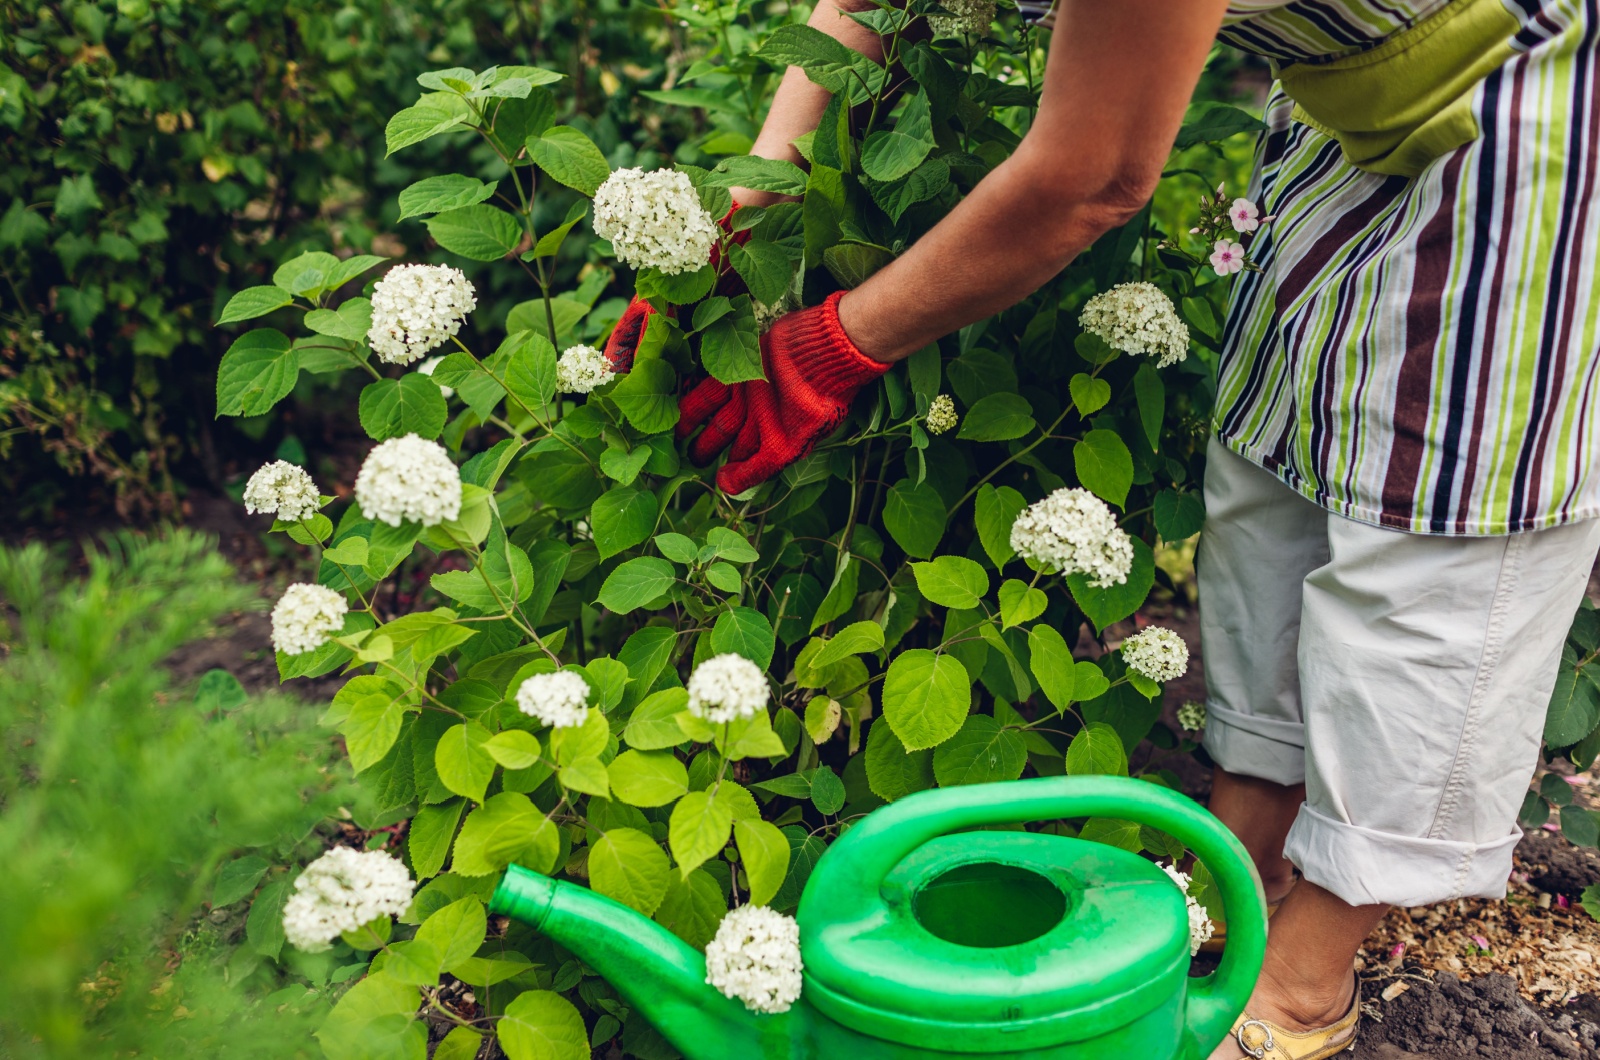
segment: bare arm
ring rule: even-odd
[[[1060,0],[1037,120],[1013,155],[980,182],[955,210],[905,253],[839,302],[840,323],[861,351],[880,361],[898,361],[942,336],[1013,305],[1044,284],[1104,232],[1131,219],[1152,195],[1227,5],[1227,0]]]

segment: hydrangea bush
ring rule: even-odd
[[[616,169],[580,130],[558,122],[557,74],[532,67],[424,72],[424,96],[388,123],[390,151],[445,135],[497,161],[419,180],[398,197],[447,255],[524,270],[532,298],[509,309],[494,349],[463,342],[476,294],[454,268],[308,253],[232,300],[223,319],[239,322],[291,305],[305,314],[301,336],[261,327],[239,335],[218,370],[220,412],[258,415],[288,393],[300,371],[366,373],[357,418],[372,442],[349,502],[307,511],[311,483],[274,465],[252,480],[251,503],[317,557],[316,585],[293,586],[273,616],[282,677],[350,673],[327,713],[371,799],[404,827],[403,857],[417,891],[402,913],[345,895],[369,875],[336,865],[294,895],[297,938],[375,957],[320,1034],[328,1055],[421,1057],[428,1042],[420,1011],[454,1024],[439,1050],[469,1057],[489,1033],[511,1059],[579,1057],[615,1038],[626,1055],[668,1058],[672,1051],[600,978],[520,924],[488,923],[484,904],[507,863],[585,883],[707,952],[710,983],[759,1010],[779,1010],[798,995],[801,959],[790,914],[826,845],[872,808],[928,787],[1071,773],[1128,774],[1134,750],[1192,751],[1194,737],[1161,724],[1162,682],[1181,675],[1188,659],[1176,634],[1151,629],[1116,646],[1105,631],[1133,615],[1159,581],[1153,547],[1193,536],[1204,518],[1198,479],[1226,283],[1148,208],[1020,305],[925,348],[865,391],[831,437],[771,482],[730,497],[674,441],[680,390],[705,374],[728,383],[761,377],[760,333],[773,316],[862,282],[935,223],[1017,145],[1036,108],[1041,43],[984,4],[887,6],[852,16],[881,35],[896,75],[803,25],[754,22],[741,2],[676,10],[701,52],[678,88],[650,93],[658,104],[703,107],[721,162],[663,170]],[[818,131],[797,143],[808,167],[742,155],[776,74],[794,64],[834,96]],[[617,374],[596,349],[615,314],[596,301],[617,262],[636,271],[612,292],[653,303],[631,369]],[[1186,853],[1171,837],[1125,821],[1091,819],[1047,827],[1174,860]],[[1183,148],[1259,127],[1248,114],[1212,105],[1184,127]],[[535,225],[552,183],[584,196],[557,224]],[[557,255],[588,261],[575,292],[553,290]],[[768,208],[733,207],[734,186],[792,197]],[[1134,756],[1147,780],[1175,785],[1157,753]],[[351,931],[342,909],[381,913]],[[1194,177],[1170,178],[1192,204]]]

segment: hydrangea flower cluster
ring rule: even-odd
[[[1170,863],[1160,866],[1185,895],[1189,923],[1190,949],[1191,956],[1197,954],[1204,943],[1210,940],[1214,932],[1214,926],[1206,911],[1190,893],[1191,881],[1189,875],[1178,870],[1175,864]]]
[[[929,26],[936,37],[953,37],[965,34],[982,35],[988,32],[996,14],[996,0],[940,0],[940,6],[949,11],[950,15],[928,15]]]
[[[274,514],[283,522],[298,522],[313,515],[322,506],[319,492],[311,476],[303,469],[282,459],[260,467],[250,478],[244,491],[243,498],[248,514],[265,513]]]
[[[687,709],[691,714],[708,722],[718,724],[752,717],[759,711],[764,710],[770,697],[770,689],[762,670],[753,662],[737,654],[725,653],[713,657],[700,664],[691,675],[687,686],[688,698]]]
[[[309,865],[294,883],[295,893],[284,903],[283,926],[288,942],[304,952],[325,951],[342,932],[355,930],[382,917],[401,915],[411,901],[414,884],[403,862],[380,851],[359,851],[346,847],[334,847]]]
[[[587,719],[590,688],[582,674],[569,670],[562,671],[532,675],[523,681],[516,694],[516,703],[520,711],[553,728],[580,727]]]
[[[380,361],[403,365],[412,363],[457,334],[464,319],[477,305],[474,287],[461,270],[445,266],[419,265],[401,265],[392,269],[374,285],[372,297],[372,319],[367,340]]]
[[[651,267],[669,275],[697,270],[706,264],[718,236],[717,224],[702,204],[686,173],[667,169],[646,172],[636,167],[615,170],[597,190],[593,202],[593,228],[596,234],[609,241],[618,258],[636,269]]]
[[[561,393],[586,394],[611,381],[616,375],[602,351],[594,347],[580,344],[569,347],[559,357],[556,368],[557,388]]]
[[[1176,719],[1181,728],[1189,732],[1198,732],[1204,729],[1207,721],[1207,710],[1204,704],[1192,701],[1187,701],[1179,707],[1176,713]]]
[[[1160,288],[1149,282],[1140,281],[1118,285],[1089,299],[1084,306],[1078,321],[1084,330],[1100,338],[1113,348],[1132,354],[1157,357],[1157,368],[1163,368],[1186,359],[1189,341],[1189,328],[1180,318],[1171,300]]]
[[[382,442],[370,452],[358,473],[354,486],[355,499],[364,515],[391,526],[399,526],[407,518],[428,527],[456,518],[461,510],[462,488],[459,471],[443,446],[412,433]]]
[[[959,418],[952,398],[946,394],[939,394],[932,401],[925,419],[925,427],[929,433],[937,435],[948,431],[957,425]]]
[[[343,627],[349,604],[339,592],[325,586],[308,583],[295,583],[286,589],[271,612],[272,642],[275,649],[287,655],[297,655],[316,650]]]
[[[1165,682],[1181,677],[1186,671],[1189,657],[1187,646],[1178,634],[1166,628],[1150,626],[1123,641],[1120,649],[1124,660],[1130,669],[1154,681]]]
[[[721,922],[714,938],[706,947],[707,982],[727,997],[742,1001],[750,1011],[771,1014],[785,1013],[800,996],[803,980],[798,925],[794,919],[762,906],[745,905],[728,912]]]
[[[1064,489],[1055,491],[1019,514],[1011,529],[1010,545],[1016,552],[1048,569],[1088,576],[1090,586],[1102,588],[1125,583],[1134,558],[1132,540],[1117,524],[1115,516],[1107,505],[1088,491],[1080,488]]]

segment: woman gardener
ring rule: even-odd
[[[1250,197],[1276,219],[1251,247],[1258,266],[1233,288],[1205,488],[1207,521],[1198,563],[1210,715],[1204,743],[1217,765],[1211,808],[1251,850],[1275,913],[1263,973],[1247,1010],[1214,1057],[1314,1060],[1351,1045],[1360,1008],[1352,957],[1388,907],[1503,894],[1565,630],[1600,547],[1600,276],[1600,0],[1057,0],[1051,45],[1038,118],[1020,146],[936,228],[857,289],[781,319],[762,340],[768,379],[731,386],[707,380],[684,398],[682,428],[702,462],[728,450],[718,484],[736,494],[769,478],[836,427],[857,389],[926,344],[1017,303],[1148,202],[1215,38],[1268,58],[1276,73]],[[789,69],[753,153],[800,162],[791,142],[818,124],[828,95]],[[866,0],[820,0],[810,24],[871,55],[878,38],[838,12]],[[611,347],[623,359],[638,324],[625,318]]]

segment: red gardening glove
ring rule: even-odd
[[[603,351],[612,371],[622,375],[631,369],[641,339],[650,317],[658,311],[647,301],[635,295],[616,324]],[[724,295],[743,293],[744,287],[737,273],[729,269],[719,280],[717,292]],[[718,225],[725,233],[730,230],[732,219],[740,207],[736,201]],[[712,265],[722,265],[720,248],[713,245],[710,257]],[[741,245],[750,238],[750,229],[733,234],[733,240]]]
[[[808,453],[840,423],[860,387],[884,374],[891,366],[867,356],[854,345],[840,324],[836,305],[845,292],[837,292],[820,305],[785,315],[760,339],[766,379],[726,385],[710,378],[702,381],[681,399],[677,435],[680,441],[705,426],[689,447],[690,458],[703,467],[731,444],[727,462],[717,471],[717,485],[727,494],[739,494],[763,482]]]

